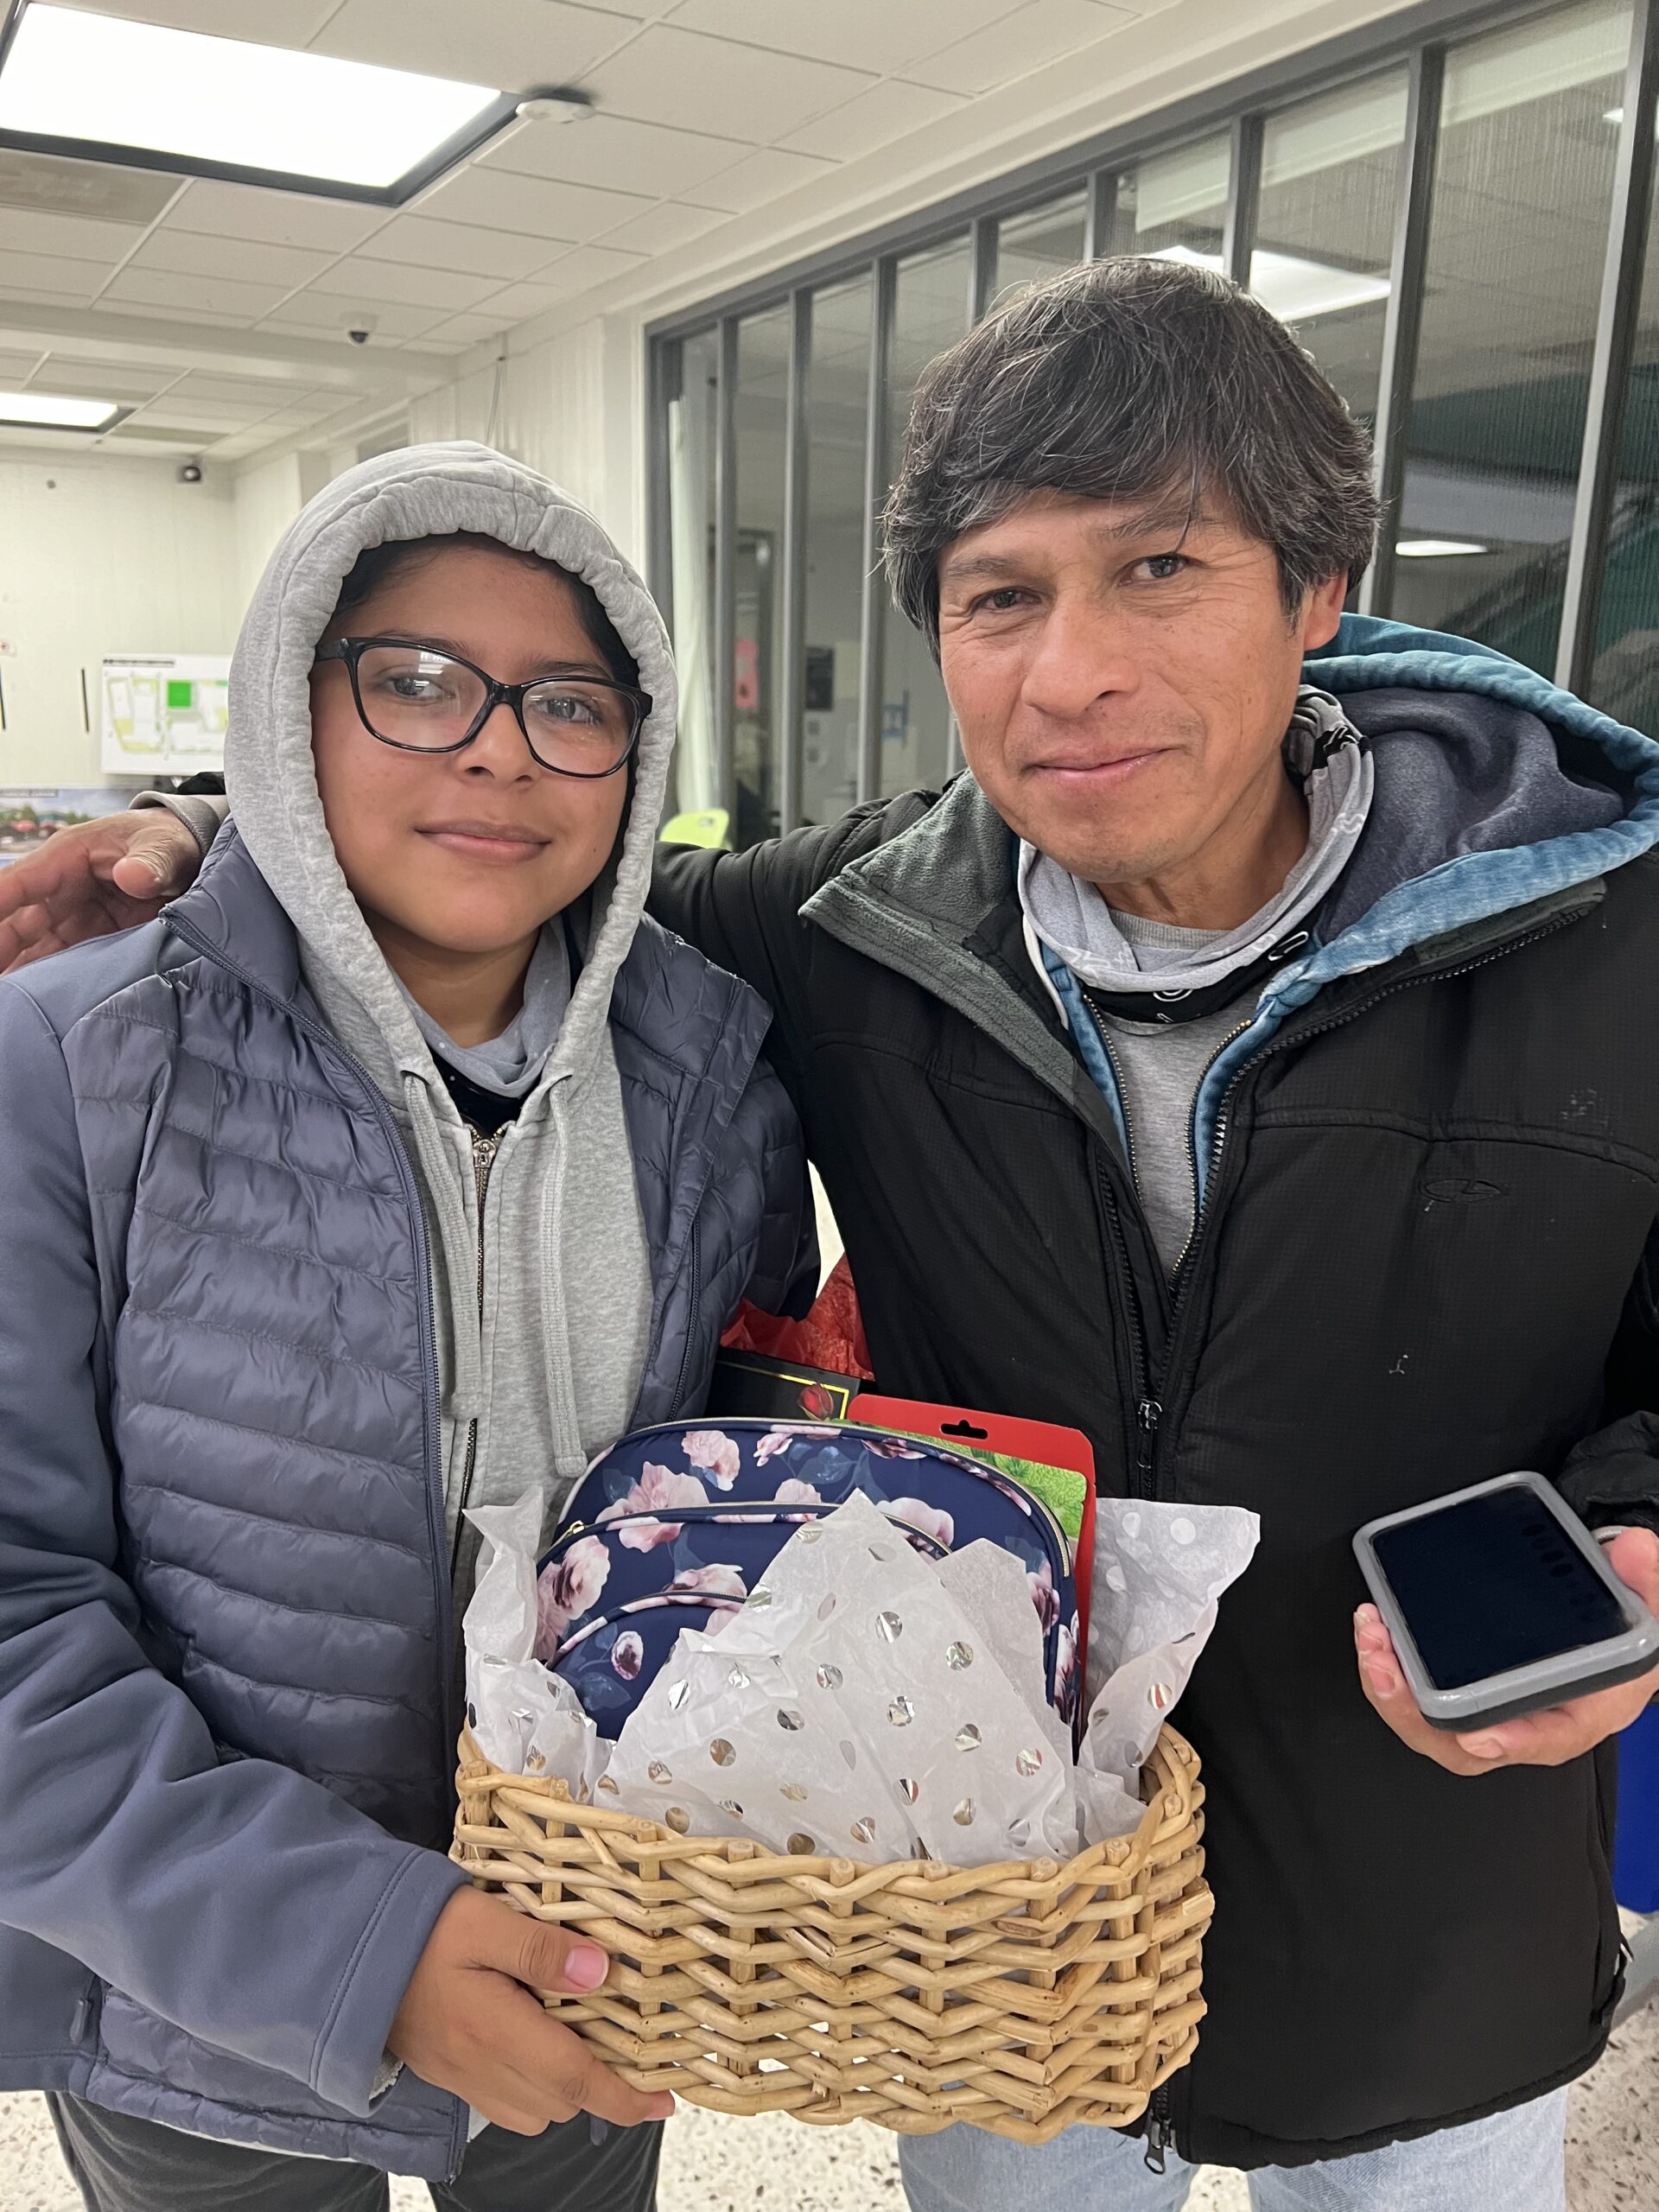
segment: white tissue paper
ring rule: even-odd
[[[1247,1564],[1257,1537],[1255,1516],[1236,1509],[1174,1508],[1100,1498],[1089,1679],[1099,1686],[1075,1767],[1068,1730],[1046,1701],[1041,1627],[1019,1560],[982,1540],[937,1563],[918,1555],[862,1496],[797,1530],[741,1608],[709,1631],[687,1630],[613,1745],[600,1738],[568,1688],[532,1659],[539,1502],[533,1496],[472,1516],[492,1545],[465,1621],[469,1717],[483,1753],[507,1770],[559,1775],[576,1798],[645,1814],[682,1833],[747,1836],[775,1851],[880,1861],[925,1857],[965,1866],[1046,1854],[1062,1858],[1139,1823],[1139,1770],[1215,1622],[1217,1597]]]

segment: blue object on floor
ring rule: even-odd
[[[1621,1735],[1618,1815],[1614,1860],[1614,1888],[1619,1904],[1628,1910],[1643,1913],[1659,1911],[1659,1705],[1654,1705]]]

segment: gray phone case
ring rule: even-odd
[[[1357,1532],[1352,1541],[1362,1574],[1391,1637],[1408,1687],[1425,1718],[1436,1727],[1456,1731],[1499,1722],[1630,1680],[1659,1664],[1659,1623],[1610,1567],[1602,1547],[1543,1477],[1533,1472],[1516,1472],[1478,1483],[1414,1507],[1370,1521]],[[1453,1688],[1439,1688],[1431,1679],[1374,1548],[1373,1538],[1380,1532],[1425,1517],[1470,1498],[1514,1485],[1528,1487],[1542,1501],[1562,1530],[1613,1596],[1628,1626],[1621,1635]]]

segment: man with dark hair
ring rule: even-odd
[[[1615,1735],[1656,1689],[1655,1678],[1459,1737],[1427,1726],[1359,1583],[1349,1539],[1366,1518],[1517,1467],[1544,1470],[1650,1604],[1659,1603],[1659,1030],[1644,1012],[1659,955],[1659,747],[1481,646],[1342,614],[1376,527],[1365,439],[1306,356],[1256,302],[1204,271],[1149,259],[1081,268],[1016,297],[937,363],[922,385],[887,521],[897,598],[937,645],[969,767],[942,795],[908,793],[740,855],[664,854],[655,911],[772,1001],[772,1045],[847,1240],[880,1388],[1082,1427],[1107,1491],[1255,1508],[1262,1543],[1193,1676],[1179,1718],[1204,1760],[1215,1916],[1197,2058],[1155,2093],[1136,2144],[1091,2128],[1026,2150],[963,2126],[902,2145],[916,2212],[1173,2212],[1204,2159],[1250,2168],[1258,2207],[1414,2212],[1561,2212],[1564,2088],[1601,2050],[1622,1980],[1608,1864]],[[60,837],[0,891],[0,957],[87,934],[112,881],[158,896],[181,875],[179,823],[143,816]]]

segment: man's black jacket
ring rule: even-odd
[[[1362,1700],[1350,1618],[1363,1593],[1349,1541],[1363,1520],[1509,1469],[1544,1470],[1591,1523],[1659,1520],[1653,1234],[1659,1211],[1659,860],[1639,857],[1436,936],[1326,986],[1282,1024],[1233,1082],[1217,1130],[1201,1224],[1172,1296],[1152,1246],[1108,1105],[1084,1072],[1023,944],[1008,834],[965,777],[938,801],[910,794],[739,855],[665,850],[652,905],[658,918],[753,983],[777,1010],[770,1052],[797,1104],[849,1253],[880,1390],[1073,1424],[1091,1437],[1103,1491],[1250,1507],[1262,1516],[1257,1560],[1230,1592],[1177,1717],[1203,1760],[1216,1916],[1205,1961],[1207,2015],[1195,2060],[1162,2094],[1182,2155],[1244,2166],[1306,2162],[1466,2121],[1545,2092],[1588,2067],[1603,2045],[1621,1981],[1620,1935],[1608,1878],[1615,1756],[1461,1779],[1403,1748]]]

